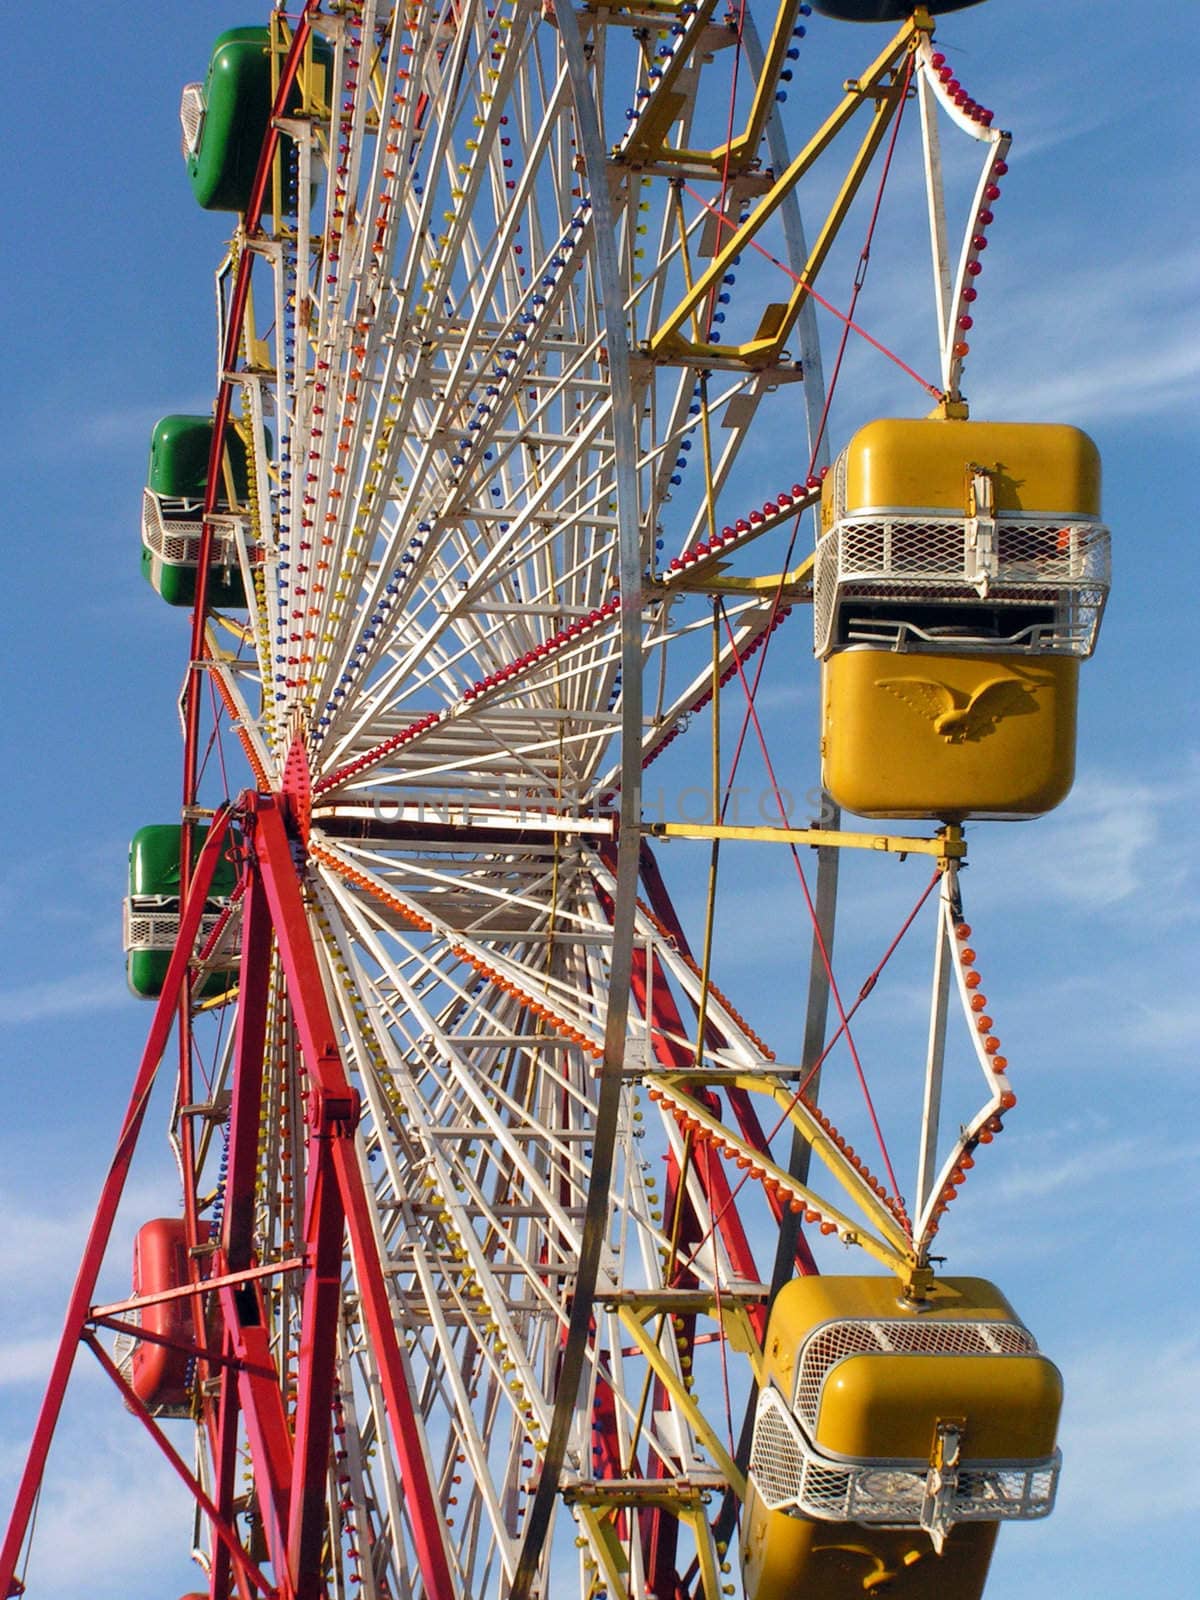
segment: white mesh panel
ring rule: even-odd
[[[766,1508],[825,1521],[853,1521],[891,1527],[933,1527],[941,1534],[957,1522],[1027,1520],[1043,1517],[1053,1509],[1061,1458],[1057,1451],[1047,1460],[1022,1466],[974,1464],[957,1472],[951,1493],[936,1497],[936,1513],[930,1513],[934,1484],[933,1471],[898,1462],[844,1463],[822,1456],[811,1444],[778,1390],[768,1386],[759,1393],[750,1460],[750,1475]]]
[[[154,556],[176,565],[197,565],[203,529],[202,506],[199,502],[161,496],[148,489],[143,489],[141,527],[142,543]],[[217,568],[234,568],[237,564],[236,540],[232,532],[216,529],[211,542],[211,565]]]
[[[168,909],[150,899],[126,898],[123,904],[123,948],[126,952],[173,951],[179,930],[179,913],[176,902]],[[232,921],[223,934],[219,948],[209,960],[215,965],[234,964],[240,951],[240,926]],[[215,911],[202,915],[196,948],[203,948],[224,913]]]
[[[822,657],[838,644],[875,639],[886,647],[892,643],[899,621],[870,623],[866,634],[853,631],[854,601],[900,609],[903,605],[945,605],[947,623],[953,623],[956,602],[966,606],[1046,608],[1046,621],[1027,637],[1016,637],[1010,648],[1086,656],[1092,652],[1110,585],[1110,537],[1107,529],[1092,521],[1000,516],[995,521],[994,555],[989,559],[985,594],[974,581],[978,557],[967,518],[896,515],[842,517],[818,543],[814,572],[814,648]],[[955,639],[953,648],[997,647],[997,639]],[[840,637],[839,618],[844,612],[851,620],[848,639]]]
[[[183,155],[186,160],[197,152],[201,140],[206,110],[201,83],[186,84],[182,92],[179,112],[181,125]]]
[[[771,1507],[794,1503],[802,1491],[804,1455],[802,1442],[778,1392],[768,1387],[760,1393],[752,1445],[751,1468],[760,1494]]]
[[[823,1325],[812,1332],[802,1345],[798,1361],[794,1401],[796,1413],[811,1433],[815,1433],[817,1411],[825,1378],[836,1364],[847,1357],[860,1354],[1022,1355],[1036,1353],[1037,1345],[1029,1331],[1015,1323],[1001,1322],[906,1319],[839,1321]]]

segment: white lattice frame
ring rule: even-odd
[[[197,565],[203,528],[200,503],[158,495],[148,488],[143,490],[142,523],[142,541],[145,548],[162,561],[178,565]],[[217,568],[237,568],[239,532],[246,536],[244,519],[227,516],[216,516],[211,519],[215,530],[212,542],[212,565]],[[253,560],[259,552],[252,549],[248,553]]]
[[[178,900],[158,901],[153,897],[127,897],[123,903],[122,934],[124,952],[173,951],[179,929]],[[202,948],[210,938],[224,914],[223,910],[205,914],[202,918],[197,943]],[[236,962],[240,947],[240,935],[234,942],[224,940],[213,964],[230,965]]]
[[[934,1468],[904,1460],[841,1461],[822,1454],[811,1444],[780,1391],[770,1384],[760,1391],[749,1470],[758,1494],[769,1510],[788,1512],[822,1521],[852,1521],[890,1527],[926,1526],[921,1514]],[[1045,1517],[1053,1508],[1062,1456],[1057,1449],[1051,1456],[1032,1462],[971,1462],[959,1469],[959,1476],[973,1492],[954,1495],[948,1506],[942,1502],[939,1533],[959,1522],[1029,1520]],[[795,1454],[790,1466],[798,1485],[792,1495],[774,1493],[765,1477],[760,1440],[764,1417],[783,1430]],[[886,1479],[891,1493],[880,1492],[880,1480]]]
[[[817,544],[814,578],[814,650],[823,658],[835,645],[837,619],[851,585],[860,601],[878,600],[977,604],[981,598],[974,578],[967,517],[947,517],[944,511],[874,510],[841,517]],[[1016,560],[997,559],[988,583],[986,603],[999,606],[1046,604],[1083,619],[1036,630],[1037,650],[1086,657],[1093,652],[1110,585],[1110,530],[1096,519],[1043,512],[1029,516],[1002,514],[996,518],[998,541],[1030,545],[1052,539],[1055,554]],[[909,549],[920,539],[935,551],[926,567],[897,565],[893,556],[898,547]],[[854,541],[878,543],[882,559],[868,563],[854,560]],[[954,560],[936,560],[937,546],[957,552]]]
[[[202,83],[196,82],[185,85],[181,94],[179,113],[181,126],[181,148],[185,161],[198,153],[202,140],[207,108],[205,103]]]

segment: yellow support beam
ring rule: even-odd
[[[905,92],[906,78],[900,67],[933,26],[926,12],[918,10],[860,78],[848,81],[840,103],[773,185],[746,222],[736,228],[705,270],[643,348],[650,358],[665,362],[688,357],[728,363],[733,358],[755,368],[776,364],[807,294],[817,278],[844,219]],[[787,302],[768,304],[755,337],[738,346],[691,340],[680,330],[730,269],[734,257],[749,247],[791,191],[863,105],[874,104],[870,124]]]
[[[706,165],[725,180],[735,176],[757,157],[767,121],[774,104],[775,84],[786,59],[797,9],[795,3],[778,7],[772,34],[754,90],[753,99],[744,130],[727,142],[707,151],[663,148],[658,153],[657,160],[691,166]]]
[[[812,828],[794,828],[677,822],[644,823],[644,832],[655,837],[692,839],[710,841],[714,839],[768,843],[801,844],[814,847],[854,848],[907,855],[912,854],[934,856],[941,865],[966,858],[967,846],[960,825],[951,824],[932,838]]]
[[[586,1532],[610,1597],[627,1593],[629,1565],[625,1544],[617,1533],[616,1518],[626,1506],[642,1510],[658,1508],[691,1528],[695,1543],[703,1600],[722,1600],[723,1594],[719,1568],[719,1553],[709,1521],[708,1502],[721,1486],[714,1484],[703,1487],[666,1480],[615,1481],[571,1486],[564,1490],[564,1499]]]
[[[672,572],[666,575],[668,588],[716,594],[779,594],[783,600],[811,599],[815,554],[809,556],[796,567],[785,573],[743,577],[725,575],[725,562],[700,560],[694,567],[686,568],[678,575]]]
[[[725,183],[743,174],[756,161],[767,121],[774,104],[775,86],[787,56],[798,7],[796,0],[777,8],[771,36],[753,91],[752,100],[743,131],[710,150],[668,146],[667,134],[686,111],[689,95],[675,86],[684,69],[694,67],[697,48],[708,54],[713,48],[712,31],[722,26],[711,22],[717,0],[704,0],[685,18],[679,4],[633,7],[634,12],[661,12],[664,19],[679,15],[692,33],[691,49],[677,49],[667,62],[639,116],[635,129],[612,154],[622,165],[639,168],[669,169],[673,166],[694,171],[696,176],[719,176]],[[602,12],[605,22],[626,20],[614,11]],[[726,31],[730,45],[737,40],[736,28],[727,22]]]
[[[690,1523],[695,1541],[697,1561],[701,1583],[701,1593],[705,1600],[720,1600],[723,1592],[712,1528],[704,1511],[700,1509],[681,1512],[680,1520]]]
[[[587,0],[580,9],[581,14],[592,15],[600,22],[607,26],[624,26],[635,27],[643,25],[649,16],[664,22],[672,20],[684,20],[683,11],[689,0],[631,0],[627,5],[615,0],[611,5],[602,0]]]
[[[613,149],[613,157],[623,165],[638,168],[670,160],[678,154],[665,145],[668,130],[683,116],[690,95],[674,86],[684,69],[692,65],[692,49],[676,49],[663,68],[639,114],[636,126],[620,146]],[[684,20],[691,28],[696,39],[709,22],[718,0],[702,0],[694,17]]]
[[[564,1487],[563,1496],[566,1503],[574,1507],[602,1507],[607,1512],[631,1507],[636,1509],[659,1508],[677,1516],[689,1508],[699,1508],[713,1489],[722,1486],[716,1482],[698,1481],[694,1478],[653,1478],[616,1477],[571,1483]],[[713,1480],[720,1478],[715,1468],[712,1473]]]
[[[588,1538],[609,1595],[619,1595],[627,1591],[628,1561],[623,1542],[618,1535],[611,1511],[596,1511],[583,1502],[582,1497],[576,1497],[569,1492],[565,1497],[575,1508],[577,1519],[585,1531],[584,1540]]]
[[[695,1398],[687,1388],[634,1309],[622,1305],[618,1310],[620,1320],[655,1375],[661,1381],[692,1431],[701,1442],[727,1483],[734,1487],[740,1499],[744,1497],[746,1489],[745,1477],[725,1448],[720,1438],[701,1410]]]
[[[855,1244],[903,1279],[911,1271],[915,1258],[910,1241],[897,1218],[870,1185],[861,1168],[842,1151],[795,1090],[772,1076],[746,1073],[735,1080],[740,1088],[773,1097],[844,1192],[869,1218],[871,1227],[865,1227],[765,1156],[692,1097],[688,1085],[695,1075],[683,1073],[655,1078],[651,1097],[670,1113],[686,1120],[685,1124],[736,1160],[757,1181],[773,1185],[777,1193],[818,1218],[823,1231],[833,1232],[844,1244]]]
[[[735,1284],[719,1290],[683,1290],[669,1289],[626,1292],[610,1298],[602,1297],[606,1310],[627,1312],[645,1322],[656,1316],[702,1316],[719,1324],[723,1338],[733,1350],[747,1357],[756,1375],[760,1375],[763,1353],[749,1315],[750,1306],[765,1306],[769,1297],[768,1285],[756,1285],[748,1296],[744,1286]]]

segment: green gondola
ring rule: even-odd
[[[178,929],[180,908],[181,828],[179,824],[143,826],[132,838],[129,855],[129,893],[125,905],[125,942],[128,982],[133,993],[142,998],[156,998],[161,994]],[[236,885],[238,871],[226,855],[216,865],[206,900],[202,934],[210,928],[227,905]],[[211,998],[227,991],[233,978],[227,969],[211,972],[195,989],[196,998]],[[203,847],[208,829],[201,824],[192,826],[193,862]]]
[[[196,200],[206,210],[243,212],[247,209],[272,105],[272,66],[269,28],[248,25],[228,30],[216,40],[204,83],[186,86],[180,108],[187,171]],[[313,60],[323,71],[327,85],[334,53],[326,40],[316,38],[313,44]],[[289,94],[287,108],[290,115],[300,110],[303,98],[298,83]]]
[[[157,592],[171,605],[187,607],[194,605],[199,544],[213,424],[211,416],[170,415],[161,419],[153,429],[142,519],[142,571]],[[237,609],[246,607],[245,591],[231,537],[222,534],[214,540],[214,557],[206,596],[210,608]],[[230,488],[236,503],[244,506],[248,496],[248,474],[246,446],[232,425],[226,429],[225,481],[218,494],[215,510],[227,514],[231,511]]]

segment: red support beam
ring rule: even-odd
[[[685,1048],[664,1035],[688,1036],[667,985],[665,973],[656,955],[653,968],[652,1034],[656,1056],[668,1070],[686,1071],[693,1063]],[[742,1224],[731,1205],[731,1191],[719,1163],[718,1189],[709,1197],[732,1258],[747,1277],[756,1277],[757,1271]],[[685,954],[689,953],[684,933],[649,847],[643,844],[641,868],[655,913]],[[732,1085],[726,1089],[730,1107],[744,1139],[761,1153],[770,1156],[769,1144],[749,1091]],[[794,1259],[799,1275],[813,1275],[817,1269],[806,1238],[797,1226]],[[705,1029],[706,1042],[719,1046],[728,1041],[710,1016]],[[635,970],[634,991],[641,1011],[646,1014],[646,983],[643,969],[640,991]],[[751,1316],[760,1340],[765,1336],[766,1310],[758,1307]],[[783,1204],[772,1194],[766,1200],[777,1222],[783,1219]],[[720,1116],[720,1102],[714,1096],[708,1108]]]
[[[220,494],[225,446],[225,429],[230,415],[234,378],[238,365],[255,250],[243,249],[238,263],[226,326],[225,344],[221,354],[221,379],[216,402],[213,433],[210,449],[192,619],[190,665],[184,691],[184,745],[183,805],[185,814],[195,802],[198,772],[202,663],[206,655],[205,628],[207,612],[207,587],[213,532],[211,517]],[[319,6],[310,0],[297,21],[287,56],[283,64],[242,228],[247,238],[257,232],[280,134],[276,121],[286,114],[287,104]]]
[[[293,1482],[293,1453],[292,1438],[280,1382],[270,1346],[270,1335],[256,1290],[227,1287],[219,1291],[219,1304],[238,1364],[236,1381],[267,1545],[282,1594],[294,1594],[293,1576],[287,1565],[286,1541]]]
[[[227,1174],[217,1268],[219,1274],[244,1272],[252,1266],[266,1032],[267,999],[272,935],[269,909],[258,873],[249,871],[243,901],[242,946],[239,967],[239,1002],[233,1051]],[[214,1461],[214,1486],[219,1507],[230,1516],[236,1489],[239,1420],[244,1402],[267,1404],[272,1421],[258,1416],[247,1417],[247,1436],[267,1452],[265,1462],[256,1464],[256,1477],[273,1486],[266,1494],[260,1481],[260,1509],[273,1558],[282,1558],[285,1548],[280,1492],[286,1497],[291,1475],[291,1443],[275,1360],[268,1347],[261,1385],[248,1384],[236,1369],[250,1354],[235,1325],[224,1322],[225,1349],[237,1359],[234,1370],[224,1368],[216,1401],[206,1407],[205,1419]],[[229,1578],[229,1551],[219,1546],[214,1551],[211,1594],[222,1598]],[[258,1303],[255,1289],[240,1284],[230,1303]],[[281,1562],[275,1569],[282,1580],[287,1566]]]
[[[745,1140],[762,1154],[770,1156],[769,1143],[751,1095],[744,1089],[729,1086],[727,1093],[731,1108]],[[807,1238],[798,1219],[795,1228],[794,1264],[800,1276],[816,1275],[818,1269]],[[766,1198],[776,1222],[783,1223],[784,1203],[773,1193]],[[765,1325],[759,1332],[760,1339],[765,1336]]]
[[[644,950],[636,949],[631,977],[631,993],[649,1028],[655,1056],[666,1071],[685,1073],[695,1065],[686,1028],[672,992],[664,966],[656,953],[649,961]],[[723,1163],[710,1148],[705,1148],[694,1167],[735,1273],[749,1281],[757,1281],[758,1269]],[[674,1597],[686,1592],[677,1570],[678,1523],[675,1518],[656,1513],[649,1518],[643,1547],[647,1573],[654,1593]],[[702,1241],[695,1212],[684,1191],[679,1193],[680,1168],[673,1157],[669,1160],[664,1205],[665,1216],[673,1216],[677,1199],[681,1206],[679,1250],[683,1258]],[[689,954],[685,936],[651,852],[643,847],[641,870],[656,916],[670,930],[684,954]],[[747,1141],[766,1154],[768,1144],[750,1097],[744,1090],[730,1089],[730,1106]],[[806,1239],[798,1233],[795,1262],[802,1273],[815,1270]],[[750,1321],[760,1342],[766,1335],[767,1307],[751,1307]],[[722,1115],[719,1097],[697,1086],[694,1091],[714,1114]],[[711,1016],[706,1027],[706,1042],[719,1046],[726,1041]],[[694,1338],[694,1318],[681,1330],[685,1342]],[[655,1406],[667,1403],[662,1387],[656,1380]],[[769,1203],[779,1218],[779,1202],[769,1197]],[[651,1475],[657,1475],[658,1461],[651,1461]],[[689,1271],[679,1281],[692,1281]]]
[[[216,1397],[203,1402],[213,1456],[216,1501],[209,1499],[177,1460],[172,1461],[215,1524],[212,1593],[225,1595],[231,1578],[245,1599],[264,1581],[236,1539],[234,1501],[241,1429],[252,1458],[258,1505],[279,1592],[286,1600],[317,1600],[325,1586],[322,1566],[344,1237],[348,1231],[362,1314],[376,1354],[415,1551],[428,1600],[455,1600],[442,1513],[426,1454],[406,1358],[393,1324],[375,1218],[354,1142],[360,1102],[344,1071],[281,804],[274,796],[247,795],[242,815],[251,859],[245,884],[239,1015],[234,1045],[228,1179],[214,1282],[201,1291],[214,1301],[222,1340],[211,1364],[223,1374]],[[303,1223],[303,1258],[292,1265],[305,1274],[294,1438],[262,1295],[253,1246],[259,1134],[267,1046],[267,987],[273,938],[277,945],[307,1081],[307,1177]],[[168,1040],[214,870],[225,846],[231,812],[218,812],[199,855],[181,914],[180,933],[77,1279],[3,1553],[1,1595],[13,1581],[77,1345],[86,1337],[107,1369],[113,1365],[89,1331],[92,1295],[152,1085]],[[139,1401],[131,1405],[164,1448],[170,1448]]]
[[[241,1272],[251,1266],[266,1037],[266,1020],[272,934],[269,909],[259,875],[251,870],[243,900],[242,947],[239,968],[239,1000],[233,1053],[227,1175],[221,1237],[222,1272]]]
[[[181,908],[179,931],[118,1138],[115,1154],[101,1191],[65,1317],[64,1324],[0,1556],[0,1597],[9,1595],[44,1473],[45,1464],[79,1342],[84,1335],[92,1298],[157,1072],[175,1020],[177,998],[185,981],[190,956],[198,935],[207,892],[228,832],[231,814],[227,806],[215,814],[194,871],[187,901]]]
[[[227,1368],[215,1403],[206,1408],[205,1418],[212,1443],[213,1467],[213,1484],[216,1503],[224,1515],[231,1515],[236,1491],[239,1460],[239,1432],[240,1398],[237,1384]],[[250,1600],[244,1574],[225,1542],[221,1540],[213,1548],[210,1578],[210,1594],[217,1600],[224,1600],[229,1591],[231,1568],[243,1600]],[[227,1358],[232,1359],[233,1342],[230,1330],[224,1330],[224,1347]]]
[[[242,1580],[244,1592],[248,1594],[251,1584],[264,1595],[273,1595],[274,1587],[249,1558],[241,1545],[232,1522],[207,1495],[199,1482],[182,1461],[134,1390],[126,1381],[113,1361],[91,1331],[85,1331],[83,1339],[123,1396],[126,1406],[144,1426],[172,1468],[182,1480],[210,1521],[220,1549],[232,1556]]]
[[[310,1166],[318,1160],[312,1145],[324,1137],[336,1182],[310,1192],[310,1205],[327,1208],[328,1215],[319,1220],[315,1212],[306,1218],[306,1234],[317,1241],[324,1228],[332,1228],[339,1201],[344,1213],[362,1313],[378,1366],[415,1549],[428,1600],[453,1600],[455,1590],[445,1538],[445,1526],[416,1413],[407,1363],[399,1341],[388,1296],[374,1214],[365,1189],[354,1140],[360,1102],[345,1073],[280,804],[274,796],[246,796],[253,846],[269,905],[308,1080],[307,1122],[310,1128]],[[307,1485],[328,1468],[329,1406],[323,1411],[324,1453],[319,1448],[317,1407],[314,1403],[303,1461],[297,1461],[303,1484],[289,1536],[293,1550],[307,1545],[306,1518],[317,1514],[315,1492],[310,1503]],[[316,1371],[318,1357],[332,1366],[332,1349],[310,1349],[307,1373],[302,1362],[300,1389],[328,1381]]]
[[[305,1243],[310,1262],[305,1282],[298,1363],[298,1387],[295,1432],[295,1472],[287,1533],[288,1567],[295,1578],[297,1600],[317,1600],[325,1590],[321,1562],[325,1531],[326,1491],[329,1471],[334,1383],[342,1273],[342,1248],[346,1220],[332,1160],[333,1141],[342,1138],[339,1133],[318,1129],[309,1140],[309,1166],[305,1210]]]
[[[715,1227],[723,1239],[735,1272],[747,1281],[757,1281],[757,1266],[723,1166],[718,1158],[699,1165],[697,1170],[715,1220]],[[678,1040],[687,1037],[683,1021],[669,988],[665,969],[656,953],[653,958],[653,985],[650,991],[648,1023],[656,1056],[667,1070],[685,1073],[693,1064],[691,1057]],[[633,996],[644,1016],[647,1012],[646,960],[643,951],[635,954],[632,982]],[[697,1092],[714,1114],[721,1115],[720,1100],[708,1090]],[[759,1339],[765,1335],[765,1311],[759,1308],[751,1313]],[[760,1148],[765,1151],[766,1142],[759,1127]]]

